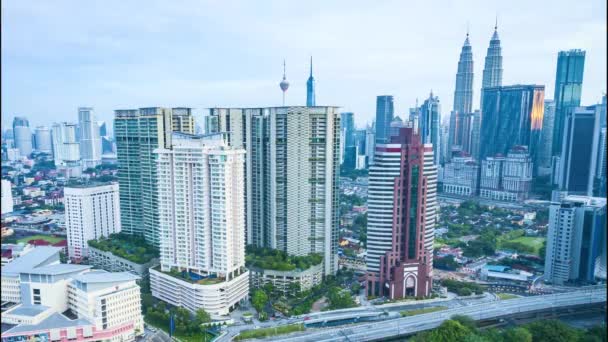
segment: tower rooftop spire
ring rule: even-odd
[[[286,66],[285,61],[284,59],[283,66],[284,71],[283,74],[283,78],[279,85],[281,90],[283,94],[283,105],[285,105],[285,93],[288,89],[289,87],[289,83],[286,79]]]
[[[498,15],[496,15],[495,21],[494,32],[492,36],[491,40],[499,40],[499,37],[497,32],[498,22]]]
[[[310,77],[312,77],[313,73],[313,63],[312,56],[310,56]]]
[[[469,22],[467,22],[466,38],[465,39],[464,46],[469,46],[470,44],[469,37],[470,33],[469,26]]]
[[[312,72],[312,55],[310,58],[310,75],[307,81],[307,90],[306,103],[307,107],[312,107],[316,105],[315,96],[315,81]]]

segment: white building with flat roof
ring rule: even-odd
[[[12,185],[11,181],[2,178],[1,183],[1,190],[0,188],[1,194],[1,213],[2,215],[13,212],[13,202],[12,189]]]
[[[533,162],[526,146],[514,146],[505,157],[499,154],[493,157],[488,157],[481,161],[480,184],[480,197],[493,200],[502,201],[522,201],[527,200],[531,189],[533,170]]]
[[[65,221],[67,236],[69,257],[73,259],[78,260],[88,256],[88,240],[97,239],[103,236],[106,237],[111,234],[120,232],[121,228],[120,215],[119,192],[119,187],[117,183],[104,184],[92,183],[94,184],[66,187],[64,189]]]
[[[21,159],[21,155],[20,154],[19,149],[15,148],[8,148],[7,151],[7,157],[8,161],[16,161]]]
[[[1,261],[1,266],[4,266],[16,259],[26,254],[36,248],[32,245],[21,242],[17,244],[2,244],[1,247],[2,252]]]
[[[56,265],[60,263],[60,255],[61,248],[46,246],[41,246],[36,248],[24,255],[2,266],[1,273],[1,302],[21,303],[20,280],[19,274],[38,267],[42,267],[52,265]]]
[[[21,282],[20,291],[23,295],[21,304],[10,308],[2,313],[2,323],[9,325],[8,329],[2,331],[2,341],[11,341],[30,340],[57,341],[73,340],[84,341],[134,341],[135,337],[143,333],[143,318],[141,312],[140,288],[135,282],[140,278],[128,272],[114,273],[97,270],[90,270],[91,266],[68,264],[57,264],[30,269],[20,273]],[[69,309],[71,313],[65,313]]]
[[[140,288],[136,283],[139,277],[128,272],[112,273],[100,270],[92,270],[90,265],[61,264],[59,260],[60,248],[43,246],[36,248],[19,258],[2,267],[2,301],[16,304],[1,313],[3,326],[1,335],[2,341],[24,341],[28,340],[49,341],[83,340],[92,341],[133,341],[135,336],[143,334],[143,321],[141,310]]]
[[[68,297],[68,307],[81,319],[85,319],[93,323],[98,331],[128,326],[126,336],[143,333],[143,319],[141,309],[140,286],[135,282],[140,278],[129,272],[123,272],[111,273],[107,271],[95,270],[74,276],[67,289]]]
[[[598,262],[605,262],[606,247],[605,243],[606,225],[606,198],[570,195],[566,195],[563,199],[551,203],[549,214],[549,227],[547,238],[544,279],[558,286],[568,282],[579,283],[594,283]]]
[[[82,166],[84,169],[89,168],[93,168],[101,164],[101,151],[102,147],[101,140],[99,133],[99,128],[96,121],[93,108],[85,107],[79,107],[78,110],[80,137],[80,151],[82,159]]]
[[[54,123],[52,126],[51,133],[54,161],[56,168],[66,176],[66,178],[75,177],[79,177],[82,171],[80,149],[80,145],[76,138],[77,125],[74,123],[63,122],[59,123]]]
[[[474,196],[477,190],[479,165],[471,156],[453,156],[450,162],[445,164],[441,171],[442,177],[442,193],[451,194],[461,196]]]
[[[245,268],[245,241],[244,172],[245,150],[228,146],[219,134],[204,136],[174,133],[172,138],[173,144],[171,149],[157,149],[158,159],[158,194],[160,221],[160,269],[150,269],[152,294],[156,297],[175,305],[183,306],[192,311],[202,307],[213,315],[227,315],[248,293],[248,273]],[[182,273],[182,279],[170,275],[170,271]]]
[[[35,131],[35,136],[36,150],[40,152],[47,153],[52,153],[52,147],[51,134],[50,129],[46,126],[38,126]]]

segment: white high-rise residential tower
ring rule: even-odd
[[[181,131],[185,133],[193,133],[194,128],[191,108],[181,108],[147,107],[147,108],[115,110],[114,129],[114,136],[116,140],[116,151],[118,163],[118,176],[120,187],[122,229],[125,234],[144,236],[148,243],[158,247],[159,243],[158,235],[159,219],[157,193],[157,167],[156,162],[157,154],[152,152],[158,148],[171,148],[171,133],[175,131]]]
[[[605,265],[606,247],[605,243],[606,225],[606,198],[569,195],[560,201],[551,203],[549,215],[549,228],[547,238],[544,279],[556,285],[562,285],[567,282],[593,283],[595,279],[596,265],[599,259]]]
[[[53,154],[55,165],[60,172],[63,172],[66,176],[66,178],[80,176],[81,170],[80,145],[76,138],[76,124],[74,123],[62,122],[53,124],[51,137],[52,137]]]
[[[29,125],[29,121],[24,117],[15,117],[13,121],[13,131],[15,147],[18,149],[21,156],[29,156],[32,151],[32,134]]]
[[[65,205],[65,221],[67,233],[68,247],[68,253],[70,258],[77,260],[88,256],[88,241],[102,237],[106,237],[110,234],[120,232],[121,228],[118,184],[93,184],[64,187]]]
[[[169,149],[161,148],[154,151],[158,154],[158,193],[160,220],[160,269],[151,269],[151,288],[154,296],[175,305],[181,305],[192,311],[202,307],[213,315],[225,315],[248,295],[248,273],[245,268],[245,206],[244,174],[245,150],[229,147],[224,141],[221,134],[202,136],[174,133],[172,137],[173,146]],[[184,280],[170,275],[170,271],[186,274],[196,285],[188,285]],[[199,291],[196,296],[187,295],[188,291]]]
[[[373,165],[374,161],[375,141],[375,122],[374,124],[373,121],[371,126],[368,125],[366,128],[365,149],[365,153],[367,161],[367,165],[368,167],[372,165]]]
[[[257,246],[278,249],[292,255],[303,256],[315,253],[323,255],[324,275],[336,274],[338,261],[337,252],[339,213],[338,188],[340,165],[340,118],[338,107],[326,106],[309,107],[231,108],[213,108],[207,121],[208,132],[227,132],[230,146],[246,148],[246,179],[247,243]]]
[[[99,127],[97,124],[93,109],[88,107],[79,107],[78,111],[80,134],[80,151],[82,159],[83,168],[93,168],[101,164],[101,141],[99,133]]]
[[[51,134],[49,128],[45,126],[40,126],[36,128],[35,133],[36,149],[40,152],[48,153],[52,153],[52,149]]]

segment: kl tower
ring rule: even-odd
[[[283,65],[284,69],[283,78],[279,85],[282,91],[283,95],[282,100],[283,100],[282,105],[285,106],[285,94],[289,87],[289,83],[286,79],[285,70],[285,59]]]

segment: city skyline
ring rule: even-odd
[[[393,0],[290,3],[277,1],[228,3],[211,1],[87,2],[88,8],[72,0],[2,1],[2,105],[1,109],[2,342],[39,341],[118,341],[122,342],[276,340],[301,341],[361,341],[407,339],[429,342],[465,340],[534,341],[563,336],[565,340],[605,340],[607,225],[606,29],[605,4],[590,0],[575,4],[564,0],[533,2],[435,1],[410,3]]]
[[[454,73],[468,23],[475,64],[473,88],[473,110],[479,102],[483,62],[487,47],[494,31],[496,14],[503,52],[503,85],[534,83],[545,85],[547,94],[553,94],[557,51],[579,48],[587,52],[581,105],[597,104],[605,90],[606,57],[605,3],[588,2],[569,8],[567,3],[530,3],[523,12],[510,4],[498,4],[470,11],[454,2],[442,4],[403,4],[386,2],[371,8],[343,3],[288,6],[280,3],[265,6],[244,4],[238,9],[211,4],[175,8],[159,4],[137,9],[143,19],[128,17],[133,5],[97,6],[94,16],[66,1],[56,4],[3,3],[2,83],[9,86],[3,87],[2,123],[9,126],[15,114],[28,117],[35,125],[50,125],[52,121],[75,121],[74,110],[80,106],[94,106],[99,120],[111,121],[114,109],[138,107],[145,104],[193,107],[200,123],[207,107],[241,107],[281,105],[281,92],[277,85],[282,75],[282,60],[286,60],[288,81],[292,84],[286,95],[286,105],[305,105],[310,55],[314,56],[317,105],[341,105],[341,111],[354,111],[357,128],[373,120],[376,95],[390,94],[395,96],[395,115],[404,116],[409,108],[432,89],[445,105],[453,103]],[[419,30],[406,29],[399,19],[405,13],[421,13],[433,7],[435,18],[446,25],[430,27],[415,16],[408,23]],[[258,15],[259,25],[231,25],[240,18],[246,22],[250,11]],[[444,105],[441,119],[445,121],[451,109]],[[289,24],[277,26],[277,17]]]

